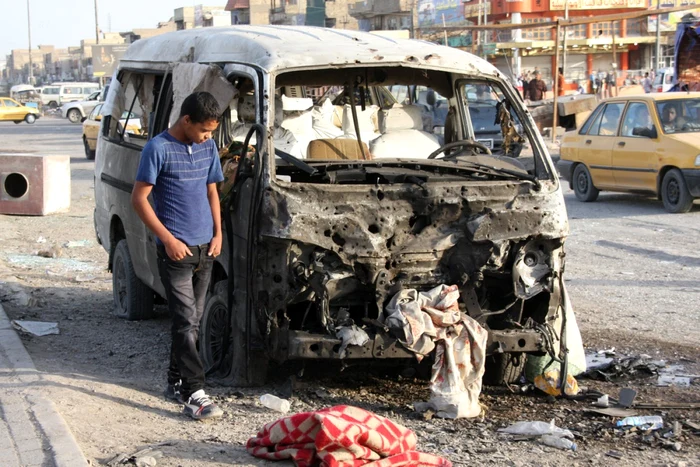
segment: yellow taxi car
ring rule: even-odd
[[[83,140],[86,158],[92,161],[95,157],[97,140],[100,130],[100,125],[103,115],[102,116],[103,103],[100,103],[82,120],[83,126],[82,138]],[[118,123],[123,126],[126,125],[126,134],[141,134],[140,117],[125,110]]]
[[[41,115],[40,111],[36,108],[23,105],[12,98],[2,97],[0,100],[0,121],[12,121],[17,124],[21,123],[23,121],[29,124],[33,124]]]
[[[700,93],[662,93],[612,98],[602,101],[579,130],[566,133],[562,139],[560,160],[558,166],[561,176],[568,181],[578,200],[588,202],[596,200],[600,190],[653,194],[662,200],[666,210],[672,213],[688,212],[692,207],[694,199],[700,199]]]

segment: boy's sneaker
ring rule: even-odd
[[[184,407],[183,412],[188,415],[197,420],[216,418],[223,416],[223,411],[215,404],[211,400],[205,393],[202,388],[191,395],[184,403]]]
[[[181,396],[181,381],[171,384],[169,382],[163,394],[166,399],[174,401],[179,403],[183,402]]]

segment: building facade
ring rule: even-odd
[[[266,24],[318,26],[354,30],[358,30],[358,20],[350,14],[350,7],[354,2],[346,0],[335,0],[331,1],[321,0],[228,0],[225,9],[231,13],[231,24],[245,24],[262,25]]]

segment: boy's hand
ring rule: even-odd
[[[221,253],[222,243],[222,234],[216,234],[210,242],[209,247],[208,255],[211,256],[216,257]]]
[[[180,241],[173,237],[173,240],[165,244],[166,252],[171,259],[175,261],[179,261],[188,256],[194,256],[189,249],[184,243]]]

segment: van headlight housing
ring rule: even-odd
[[[696,156],[694,164],[697,168],[698,167],[700,166],[700,154]]]

